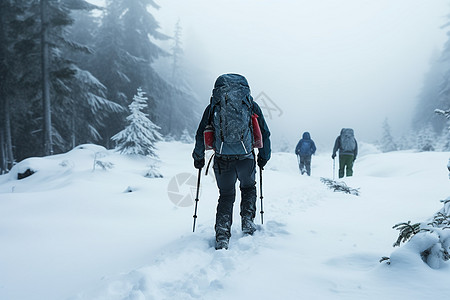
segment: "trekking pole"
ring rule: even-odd
[[[333,182],[335,179],[335,158],[333,158]]]
[[[263,213],[264,215],[263,206],[263,201],[262,184],[262,170],[264,169],[260,168],[260,193],[261,209],[260,213],[261,215],[261,224],[263,224]]]
[[[194,218],[193,225],[193,232],[195,232],[195,228],[197,216],[197,207],[199,199],[199,193],[200,183],[201,171],[201,167],[198,171],[197,189],[195,203],[195,211],[193,217]]]

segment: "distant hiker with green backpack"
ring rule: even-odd
[[[311,139],[310,134],[309,132],[304,132],[302,138],[298,143],[295,150],[296,155],[299,157],[299,168],[302,175],[306,173],[309,177],[311,174],[311,157],[315,154],[316,148],[314,141]]]
[[[218,77],[215,83],[210,103],[206,108],[196,134],[196,140],[193,155],[195,168],[200,170],[205,164],[205,150],[213,149],[215,153],[213,167],[219,192],[215,226],[216,240],[215,249],[228,249],[229,240],[231,236],[231,230],[233,211],[233,205],[235,201],[235,184],[238,179],[240,183],[241,199],[240,208],[242,233],[252,235],[257,228],[253,221],[256,214],[256,200],[257,196],[255,176],[257,163],[261,171],[271,157],[270,132],[260,108],[253,100],[248,83],[244,76],[236,74],[225,74]],[[253,148],[259,148],[256,160]]]
[[[343,178],[345,173],[346,176],[353,176],[353,164],[356,159],[358,152],[358,147],[357,142],[355,138],[353,129],[349,128],[343,128],[340,133],[340,134],[336,139],[335,144],[333,150],[332,159],[334,160],[336,156],[336,152],[339,151],[339,178]]]

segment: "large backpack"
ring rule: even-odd
[[[356,141],[354,137],[354,133],[353,129],[349,128],[343,128],[341,131],[340,137],[340,141],[341,147],[342,152],[352,152],[355,150],[356,146]]]
[[[234,155],[239,156],[249,154],[252,150],[253,138],[251,122],[252,110],[252,100],[248,83],[244,76],[236,74],[225,74],[217,78],[213,91],[211,99],[211,114],[210,118],[214,131],[214,147],[217,154],[222,155]]]
[[[299,153],[300,151],[300,155],[311,155],[311,140],[309,140],[303,139],[300,148]]]

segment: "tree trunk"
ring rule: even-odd
[[[1,161],[0,168],[0,174],[3,174],[7,172],[6,159],[6,157],[4,149],[4,137],[3,130],[4,129],[0,128],[0,163]]]
[[[75,110],[73,107],[72,111],[71,120],[71,135],[72,145],[72,149],[74,149],[76,145],[76,133],[75,116]]]
[[[0,62],[2,67],[0,78],[0,95],[1,99],[0,103],[1,105],[0,110],[2,114],[0,118],[2,124],[0,124],[1,132],[1,145],[2,171],[7,171],[13,166],[14,160],[12,148],[12,144],[10,120],[10,114],[9,97],[6,86],[9,83],[5,82],[9,79],[7,74],[8,72],[3,68],[7,68],[7,55],[8,39],[6,34],[6,30],[7,26],[5,23],[5,7],[3,2],[0,6],[0,42],[2,43],[1,56],[2,61]]]
[[[52,131],[51,120],[51,113],[50,92],[49,63],[48,29],[49,24],[48,19],[47,0],[40,0],[41,16],[41,61],[42,83],[42,96],[43,100],[44,120],[44,155],[52,155],[53,153]]]
[[[4,128],[5,128],[4,132],[5,136],[4,137],[6,159],[7,169],[10,170],[14,164],[14,160],[12,142],[11,128],[10,121],[10,112],[9,99],[5,97],[4,102]]]

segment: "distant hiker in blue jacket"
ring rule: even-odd
[[[298,143],[295,150],[296,155],[299,157],[299,168],[302,175],[306,172],[309,177],[311,174],[311,158],[314,153],[315,155],[316,147],[314,142],[311,138],[309,132],[304,132],[302,138]]]

